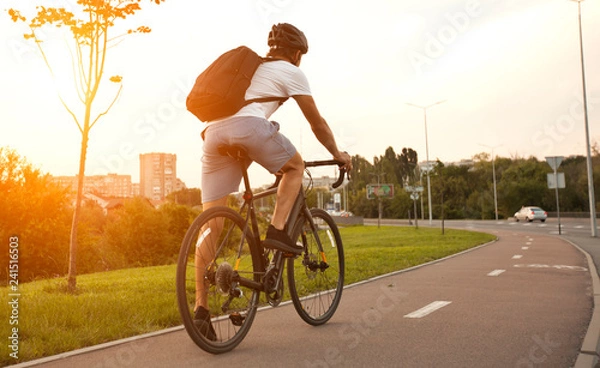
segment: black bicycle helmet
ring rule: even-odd
[[[280,24],[273,25],[268,37],[268,47],[281,47],[299,50],[304,54],[306,54],[308,50],[308,43],[304,33],[294,26],[287,23],[278,23]]]

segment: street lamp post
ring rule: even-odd
[[[583,44],[582,27],[581,16],[581,2],[584,0],[570,0],[578,3],[578,20],[579,32],[580,52],[582,79],[584,115],[586,139],[587,159],[587,170],[588,186],[590,210],[591,234],[592,237],[597,237],[597,229],[594,187],[593,172],[588,121],[587,97],[585,71]]]
[[[493,180],[493,186],[494,202],[495,216],[495,220],[498,221],[498,214],[497,195],[497,185],[495,167],[495,162],[494,149],[500,146],[500,145],[495,146],[491,147],[486,145],[480,144],[480,145],[491,149],[492,155],[492,160]]]
[[[382,200],[380,196],[378,196],[378,230],[380,227],[382,216]],[[380,176],[386,175],[382,173],[379,174],[371,174],[371,176],[376,176],[377,178],[377,184],[380,185]]]
[[[421,214],[421,219],[424,220],[424,214],[423,195],[420,196]],[[420,172],[419,185],[422,186],[422,178],[423,174],[422,171]]]
[[[426,172],[427,176],[428,203],[429,221],[429,225],[432,226],[432,203],[431,194],[430,173],[430,168],[428,143],[427,120],[426,110],[430,107],[440,104],[447,100],[442,100],[426,106],[422,106],[410,103],[405,103],[408,105],[422,109],[424,114],[425,137],[426,141],[426,152],[427,168]]]

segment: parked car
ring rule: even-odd
[[[545,222],[547,218],[547,212],[539,207],[533,206],[523,206],[519,211],[514,214],[514,217],[517,222],[521,220],[526,220],[529,222],[536,220],[540,220],[541,222]]]

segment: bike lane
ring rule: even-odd
[[[592,284],[584,255],[564,240],[551,236],[516,234],[509,231],[500,231],[496,242],[436,263],[378,278],[347,288],[335,316],[325,326],[311,327],[300,319],[290,304],[259,312],[247,338],[232,352],[216,357],[196,348],[183,329],[87,352],[39,365],[45,367],[185,367],[233,365],[256,367],[357,367],[361,366],[410,367],[440,366],[447,367],[568,367],[574,364],[590,321],[592,310]]]

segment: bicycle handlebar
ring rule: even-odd
[[[335,160],[323,160],[321,161],[305,161],[305,167],[327,166],[334,165],[338,165],[339,168],[340,166],[338,179],[332,184],[332,188],[337,188],[343,183],[345,175],[347,175],[347,173],[346,169],[340,167],[344,164],[342,162]]]
[[[333,189],[337,188],[344,182],[344,178],[347,174],[347,170],[341,167],[343,164],[342,162],[335,160],[323,160],[319,161],[305,161],[305,167],[329,166],[333,165],[337,165],[340,167],[339,174],[338,179],[332,185]],[[282,176],[281,174],[277,174],[275,183],[274,183],[267,189],[272,189],[277,188],[281,180]]]

